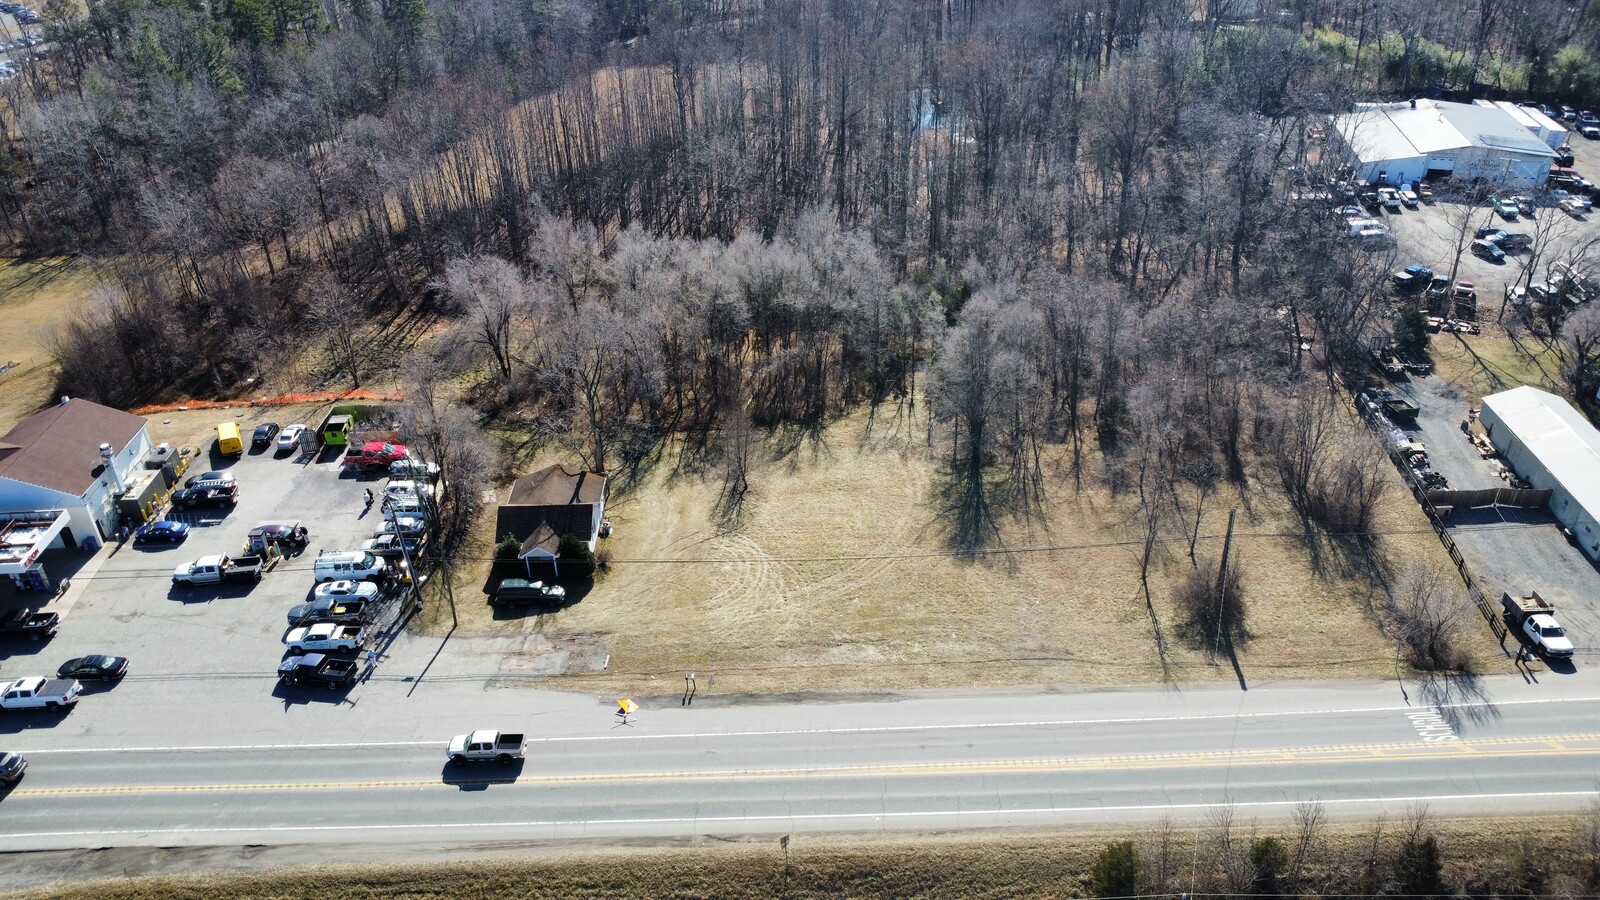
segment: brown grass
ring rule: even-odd
[[[541,851],[536,847],[478,847],[467,858],[435,863],[413,861],[436,850],[418,848],[405,864],[364,863],[263,870],[262,861],[236,863],[257,871],[129,878],[122,873],[161,867],[193,856],[186,850],[94,851],[77,854],[65,871],[107,874],[105,879],[17,893],[15,897],[72,900],[182,900],[225,896],[241,900],[288,898],[404,897],[416,900],[435,898],[610,897],[621,896],[738,898],[876,896],[915,897],[1066,897],[1087,895],[1087,871],[1108,841],[1133,838],[1148,868],[1158,833],[1088,829],[1062,833],[1002,831],[905,835],[795,836],[786,858],[776,839],[693,838],[667,846],[623,846]],[[1592,823],[1580,817],[1430,820],[1429,828],[1439,839],[1447,885],[1506,885],[1515,864],[1509,835],[1516,835],[1546,863],[1559,867],[1546,882],[1552,891],[1583,891],[1575,872],[1589,861],[1582,831]],[[1308,859],[1303,888],[1333,893],[1355,891],[1371,845],[1373,824],[1345,820],[1331,825]],[[1170,832],[1171,884],[1162,889],[1223,889],[1224,881],[1215,861],[1213,836],[1206,827],[1183,826]],[[1295,838],[1287,824],[1261,825],[1240,821],[1233,837],[1275,835],[1293,850]],[[1379,873],[1391,873],[1399,823],[1386,823]],[[338,849],[368,860],[372,857],[349,846]],[[393,848],[390,855],[408,854],[407,848]]]
[[[1467,395],[1467,402],[1477,405],[1484,396],[1524,385],[1531,385],[1563,395],[1570,393],[1561,375],[1559,360],[1534,337],[1527,335],[1512,339],[1497,329],[1488,329],[1483,335],[1472,336],[1443,333],[1431,336],[1430,355],[1435,362],[1437,375]]]
[[[0,260],[0,311],[5,327],[0,329],[0,365],[14,361],[20,364],[0,375],[0,433],[51,401],[58,371],[48,349],[50,329],[64,318],[72,305],[86,298],[98,280],[91,266],[73,259],[46,259],[28,261]]]
[[[1010,523],[1003,532],[1003,551],[970,562],[950,555],[934,503],[938,478],[921,425],[879,426],[870,436],[860,413],[829,428],[820,442],[761,464],[742,526],[727,532],[712,524],[716,481],[662,467],[636,490],[611,502],[613,567],[582,601],[556,613],[495,622],[480,593],[492,544],[488,522],[456,575],[462,634],[539,632],[559,645],[597,647],[612,656],[609,672],[564,677],[561,687],[665,696],[682,689],[684,673],[715,674],[718,692],[871,691],[1037,684],[1113,685],[1172,681],[1227,681],[1236,677],[1227,659],[1183,640],[1170,594],[1191,566],[1183,524],[1168,521],[1151,581],[1156,625],[1146,607],[1138,576],[1141,541],[1135,498],[1094,489],[1075,494],[1059,459],[1052,466],[1052,496],[1042,520]],[[1371,612],[1381,589],[1372,576],[1373,560],[1351,545],[1308,539],[1278,491],[1253,479],[1242,491],[1225,486],[1206,503],[1197,555],[1203,560],[1219,556],[1229,507],[1239,509],[1234,560],[1245,572],[1251,637],[1238,647],[1245,679],[1382,677],[1396,670],[1394,646],[1374,625]],[[1445,555],[1393,471],[1395,483],[1378,517],[1377,558],[1443,560]],[[439,608],[430,611],[432,631],[449,624]]]

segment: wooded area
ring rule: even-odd
[[[927,400],[930,445],[948,457],[954,541],[980,548],[1005,514],[1025,513],[1053,482],[1040,466],[1042,442],[1069,445],[1073,483],[1091,477],[1151,499],[1243,477],[1247,447],[1259,447],[1304,515],[1333,531],[1360,533],[1380,487],[1377,451],[1333,435],[1330,373],[1363,359],[1363,340],[1383,331],[1385,265],[1328,227],[1326,208],[1288,202],[1294,179],[1320,163],[1317,122],[1352,99],[1446,87],[1556,92],[1571,100],[1600,35],[1586,13],[1546,0],[1474,0],[1468,12],[1412,1],[1275,5],[1167,0],[776,1],[488,0],[467,4],[398,0],[233,0],[211,3],[99,0],[82,17],[67,0],[46,6],[51,61],[6,85],[0,204],[16,244],[30,251],[96,253],[114,261],[117,284],[77,312],[56,336],[64,390],[122,406],[178,390],[225,394],[311,343],[325,347],[330,371],[356,383],[408,351],[401,331],[451,329],[418,371],[470,380],[475,407],[533,435],[581,433],[590,466],[625,471],[670,436],[721,469],[729,505],[743,496],[752,428],[803,433],[858,403],[902,413]]]

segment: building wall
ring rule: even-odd
[[[1594,511],[1585,510],[1560,483],[1545,470],[1528,446],[1501,421],[1490,406],[1484,405],[1479,416],[1494,446],[1500,453],[1505,463],[1535,489],[1548,489],[1552,491],[1549,509],[1561,523],[1572,530],[1581,549],[1592,559],[1600,562],[1600,523]]]

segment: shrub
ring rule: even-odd
[[[1224,634],[1231,638],[1242,638],[1246,636],[1246,608],[1245,591],[1240,568],[1236,565],[1230,567],[1225,591],[1219,596],[1218,572],[1215,564],[1208,562],[1195,568],[1178,587],[1175,600],[1193,639],[1209,648],[1216,646]]]
[[[1250,849],[1250,861],[1253,873],[1253,887],[1255,892],[1261,894],[1276,894],[1282,874],[1288,864],[1288,853],[1283,843],[1277,837],[1267,836],[1254,841]]]
[[[496,544],[495,559],[499,560],[516,559],[520,555],[521,541],[513,535],[507,534]]]
[[[1430,834],[1419,842],[1407,846],[1398,861],[1397,874],[1399,883],[1397,893],[1414,898],[1427,898],[1436,897],[1446,893],[1442,875],[1442,865],[1436,838]]]
[[[1408,307],[1401,310],[1393,325],[1393,341],[1396,348],[1402,352],[1417,355],[1424,353],[1427,349],[1430,341],[1428,329],[1428,317],[1421,309]]]
[[[1140,862],[1137,851],[1131,841],[1112,842],[1099,854],[1091,870],[1091,892],[1094,896],[1103,898],[1116,897],[1132,897],[1138,895]]]

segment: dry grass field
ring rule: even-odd
[[[18,421],[50,401],[57,371],[48,349],[50,329],[64,318],[71,305],[84,299],[98,280],[88,264],[68,259],[25,261],[0,260],[0,316],[4,316],[4,327],[0,329],[0,365],[17,363],[0,376],[0,432],[8,429]]]
[[[1467,401],[1476,405],[1484,396],[1522,385],[1532,385],[1564,396],[1570,390],[1561,377],[1559,360],[1535,338],[1525,335],[1514,338],[1497,328],[1487,328],[1482,335],[1471,336],[1449,333],[1433,334],[1429,353],[1436,365],[1436,374],[1468,397]]]
[[[183,900],[224,896],[245,900],[276,898],[403,898],[425,900],[543,897],[580,898],[618,897],[821,898],[872,896],[949,898],[1086,897],[1091,883],[1087,874],[1107,842],[1131,838],[1148,873],[1166,862],[1166,877],[1146,888],[1163,893],[1226,888],[1218,854],[1220,833],[1204,826],[1172,828],[1163,855],[1161,831],[1132,832],[1088,829],[1065,833],[1000,831],[988,833],[795,836],[786,855],[775,839],[743,840],[709,836],[667,846],[620,846],[579,849],[481,845],[463,859],[443,860],[430,848],[392,850],[409,856],[404,864],[344,861],[319,867],[275,868],[277,856],[246,854],[234,860],[186,848],[105,850],[76,855],[71,878],[100,873],[103,879],[13,894],[29,900]],[[1584,896],[1581,869],[1598,864],[1592,842],[1593,817],[1528,819],[1429,819],[1428,828],[1438,837],[1445,884],[1457,887],[1499,886],[1502,895]],[[1353,892],[1369,863],[1383,877],[1391,874],[1404,822],[1334,821],[1310,847],[1298,883],[1329,893]],[[1240,822],[1231,835],[1238,854],[1257,836],[1276,836],[1295,852],[1295,837],[1289,825]],[[153,877],[139,875],[188,859],[246,871]],[[1531,853],[1554,865],[1542,872],[1543,884],[1529,886],[1519,853]],[[296,848],[300,859],[350,850],[342,847]],[[1383,836],[1376,859],[1372,854],[1375,833]]]
[[[1235,679],[1229,660],[1185,639],[1169,594],[1191,567],[1184,524],[1169,521],[1151,579],[1154,613],[1147,609],[1139,577],[1142,540],[1134,496],[1113,497],[1098,488],[1075,494],[1064,471],[1052,473],[1053,494],[1042,518],[1005,527],[1000,551],[970,561],[950,555],[935,504],[937,474],[922,425],[878,425],[869,435],[860,413],[827,429],[820,441],[762,462],[741,526],[727,530],[714,524],[715,481],[662,466],[634,491],[613,499],[607,513],[617,532],[604,545],[613,556],[611,568],[580,601],[554,613],[496,621],[482,599],[492,522],[456,573],[462,634],[540,632],[559,647],[599,647],[612,656],[609,672],[566,676],[561,687],[665,695],[681,689],[685,672],[716,675],[716,693],[875,692],[1035,684],[1096,685]],[[1219,557],[1230,506],[1238,511],[1233,561],[1243,568],[1251,637],[1237,648],[1245,681],[1377,677],[1395,673],[1395,647],[1376,627],[1370,608],[1383,589],[1371,576],[1372,559],[1354,546],[1308,538],[1280,493],[1253,479],[1243,491],[1224,486],[1206,502],[1196,554],[1202,562]],[[1443,550],[1392,470],[1393,481],[1371,552],[1392,568],[1412,559],[1445,564]],[[1487,666],[1497,658],[1484,628],[1481,658]],[[435,608],[430,627],[447,628],[448,617]]]

